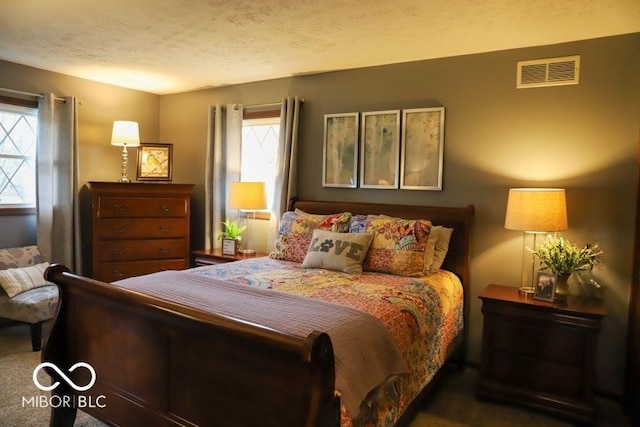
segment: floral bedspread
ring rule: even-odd
[[[463,291],[459,280],[454,274],[442,270],[424,277],[406,277],[380,273],[365,272],[360,275],[352,275],[340,272],[321,269],[302,269],[300,263],[270,259],[265,257],[195,268],[188,272],[246,285],[272,289],[343,305],[371,313],[386,325],[408,366],[411,372],[388,384],[363,405],[357,419],[350,418],[345,408],[341,410],[341,427],[389,427],[394,425],[409,404],[443,364],[463,326]]]

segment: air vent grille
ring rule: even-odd
[[[517,88],[525,88],[579,84],[580,55],[575,56],[524,61],[518,62],[517,75]]]

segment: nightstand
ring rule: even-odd
[[[232,262],[240,260],[266,256],[269,254],[267,253],[257,252],[251,255],[238,254],[234,256],[228,255],[222,255],[222,252],[220,248],[204,250],[196,250],[192,252],[196,266],[201,266]]]
[[[519,295],[517,287],[490,285],[480,295],[484,319],[481,366],[476,393],[477,397],[513,402],[569,418],[575,422],[591,424],[595,419],[595,408],[593,393],[595,380],[597,337],[605,311],[602,299],[572,295],[564,303],[538,301],[529,296]]]

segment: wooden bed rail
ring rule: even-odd
[[[229,317],[209,313],[73,274],[65,266],[53,264],[45,273],[45,278],[59,286],[61,303],[42,353],[42,360],[53,363],[77,385],[90,383],[89,370],[81,369],[68,373],[70,367],[81,360],[95,369],[96,382],[87,392],[78,392],[52,369],[47,370],[60,384],[52,393],[62,399],[67,395],[77,404],[77,396],[85,396],[84,402],[99,402],[103,407],[52,407],[51,426],[72,426],[78,408],[109,424],[127,426],[147,425],[284,426],[339,426],[339,401],[334,394],[335,377],[333,351],[329,336],[316,331],[302,338]]]

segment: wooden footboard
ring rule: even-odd
[[[78,386],[88,385],[92,379],[90,371],[82,367],[68,371],[76,362],[87,362],[95,371],[95,384],[86,391],[77,391],[52,368],[47,370],[59,384],[52,392],[63,403],[52,409],[51,426],[72,426],[78,408],[109,424],[124,426],[152,425],[157,426],[278,426],[339,426],[340,403],[333,393],[335,384],[333,349],[329,338],[325,333],[314,332],[304,339],[229,318],[208,313],[72,274],[62,265],[53,265],[45,273],[46,278],[60,287],[61,304],[42,353],[42,361],[52,362]]]

